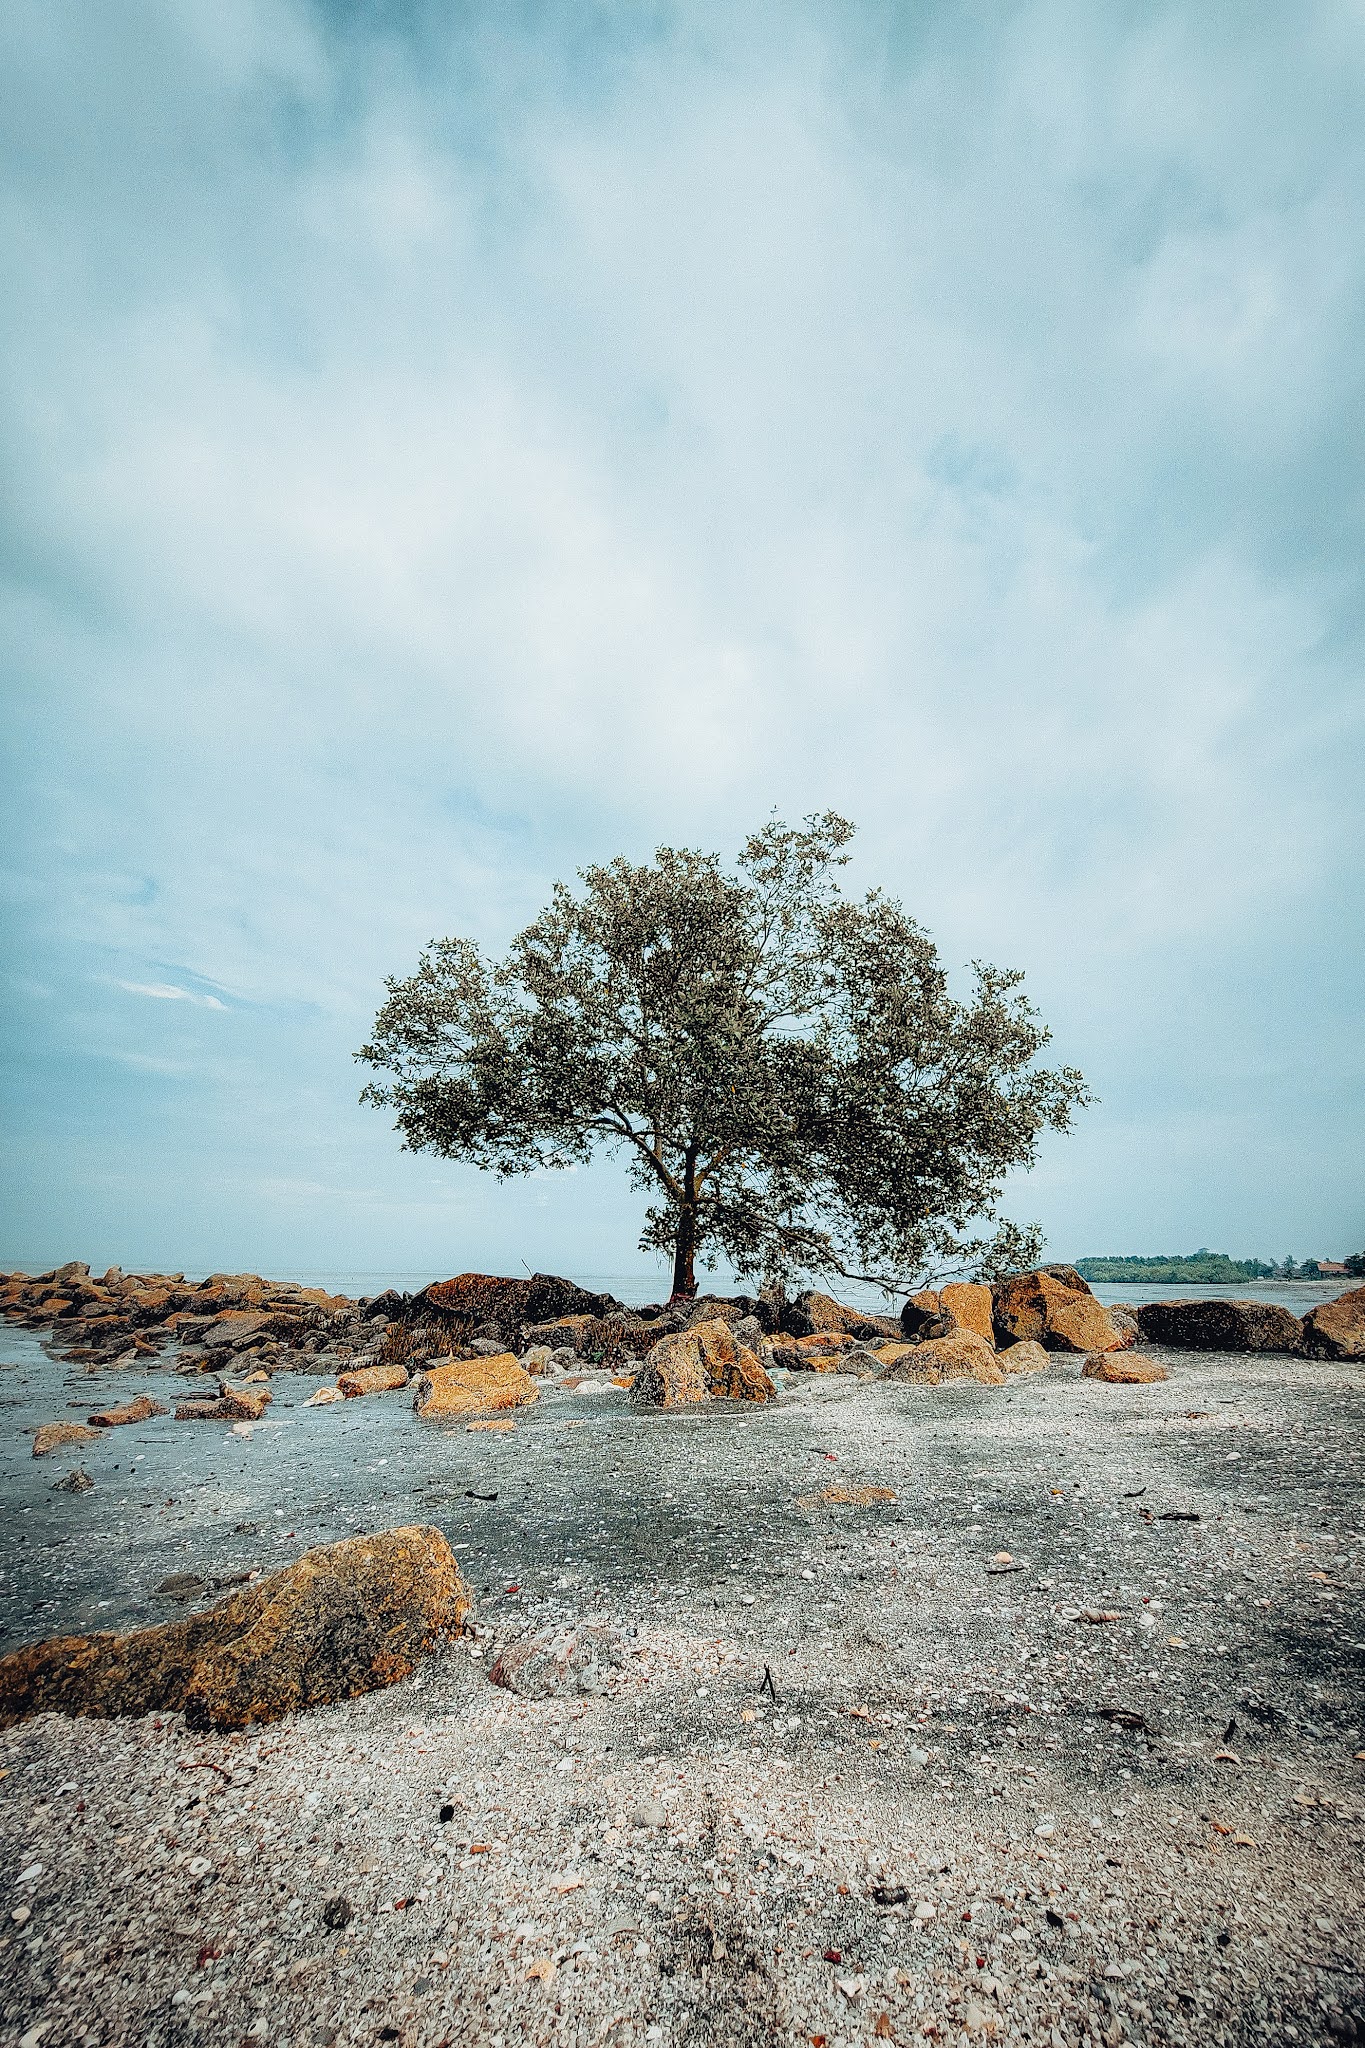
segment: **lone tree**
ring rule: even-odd
[[[662,847],[649,867],[621,860],[583,870],[578,894],[564,884],[495,966],[464,938],[434,940],[410,978],[391,980],[370,1041],[357,1056],[379,1072],[361,1099],[393,1108],[407,1148],[473,1162],[503,1178],[587,1161],[596,1151],[625,1152],[633,1182],[652,1195],[640,1247],[672,1254],[674,1297],[695,1295],[697,1254],[726,1256],[740,1274],[770,1282],[834,1274],[903,1289],[949,1269],[989,1275],[1037,1263],[1040,1233],[1003,1222],[988,1235],[1007,1170],[1032,1163],[1042,1129],[1065,1130],[1087,1093],[1080,1073],[1036,1064],[1050,1036],[1018,989],[1022,975],[976,963],[973,1000],[955,1001],[932,941],[897,903],[876,890],[857,903],[841,895],[836,878],[854,827],[832,812],[793,828],[773,820],[748,838],[731,874],[716,855]]]

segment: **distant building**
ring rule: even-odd
[[[1344,1263],[1330,1260],[1319,1260],[1317,1264],[1318,1272],[1321,1277],[1327,1277],[1346,1276],[1347,1268]]]

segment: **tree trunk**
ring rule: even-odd
[[[685,1203],[680,1212],[676,1240],[672,1292],[672,1300],[693,1300],[697,1292],[694,1269],[697,1233],[697,1219],[695,1207]]]
[[[684,1156],[683,1187],[676,1236],[672,1300],[693,1300],[697,1292],[694,1267],[698,1236],[698,1194],[696,1168],[696,1147],[688,1146]]]

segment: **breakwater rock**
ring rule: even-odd
[[[294,1563],[239,1590],[217,1605],[178,1621],[118,1635],[67,1636],[30,1646],[0,1659],[0,1728],[42,1712],[99,1717],[184,1711],[192,1725],[228,1730],[387,1686],[407,1677],[439,1642],[460,1632],[470,1611],[469,1597],[446,1539],[434,1527],[417,1525],[349,1539],[307,1552]]]
[[[1177,1300],[1139,1305],[1131,1311],[1144,1339],[1174,1348],[1247,1353],[1301,1353],[1304,1345],[1303,1323],[1289,1311],[1278,1305],[1251,1300]]]

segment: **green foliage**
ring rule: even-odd
[[[1348,1256],[1344,1262],[1347,1274],[1357,1278],[1365,1278],[1365,1250],[1360,1253]]]
[[[1229,1284],[1273,1276],[1274,1268],[1258,1260],[1234,1260],[1226,1254],[1201,1250],[1193,1254],[1147,1257],[1128,1255],[1083,1258],[1076,1261],[1077,1270],[1090,1283],[1135,1281],[1155,1285],[1183,1284]]]
[[[370,1041],[357,1056],[382,1074],[361,1099],[393,1108],[406,1146],[472,1162],[504,1178],[585,1161],[598,1149],[624,1153],[634,1183],[651,1195],[640,1246],[673,1254],[676,1293],[692,1292],[695,1255],[722,1255],[755,1280],[838,1273],[903,1288],[936,1269],[1017,1270],[1040,1256],[1039,1234],[996,1222],[996,1206],[1007,1171],[1032,1162],[1042,1129],[1064,1130],[1087,1094],[1078,1072],[1036,1064],[1049,1035],[1018,990],[1022,976],[977,963],[972,1000],[954,1001],[933,943],[898,904],[875,890],[858,903],[844,899],[836,882],[853,826],[831,812],[793,829],[774,820],[748,838],[732,873],[713,854],[663,847],[645,868],[618,860],[582,871],[580,893],[563,884],[496,965],[461,937],[432,942],[411,978],[391,980]]]

